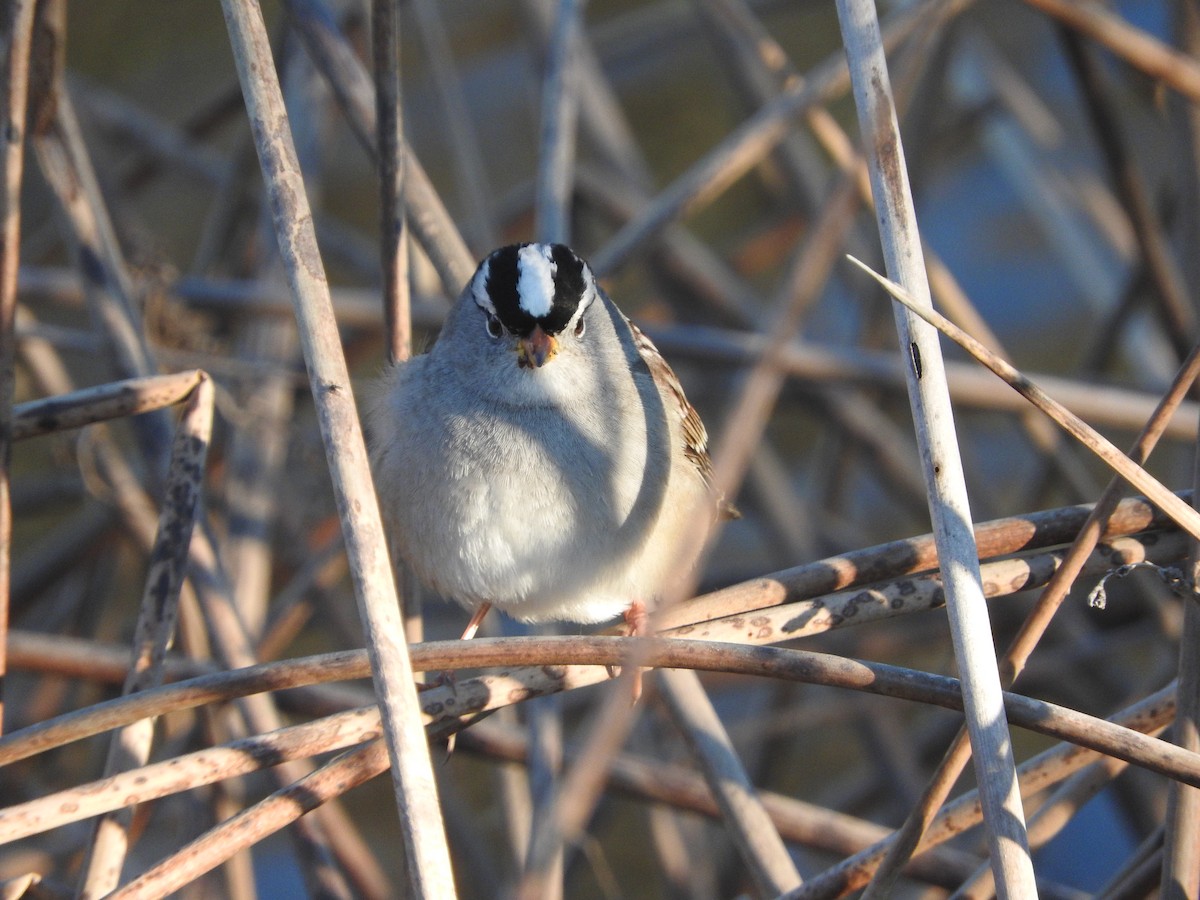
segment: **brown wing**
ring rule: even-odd
[[[711,487],[713,471],[712,463],[708,450],[708,436],[704,425],[695,409],[687,399],[679,379],[649,337],[626,317],[637,349],[656,383],[665,388],[669,396],[677,400],[675,407],[680,418],[685,457],[696,467],[706,484]],[[718,510],[723,518],[738,518],[741,514],[730,504],[720,497]]]

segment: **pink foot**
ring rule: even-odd
[[[626,625],[626,636],[635,637],[645,635],[648,630],[648,612],[644,603],[639,600],[634,600],[623,615]],[[643,693],[643,669],[639,667],[631,674],[631,698],[633,703],[637,703]]]

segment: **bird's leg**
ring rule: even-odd
[[[468,640],[473,638],[476,634],[483,620],[493,605],[489,602],[484,602],[474,613],[468,623],[461,637],[462,640]]]
[[[484,602],[473,614],[461,636],[460,640],[470,640],[475,636],[483,620],[493,605],[489,602]],[[453,687],[455,679],[453,671],[443,671],[438,673],[425,682],[418,685],[418,691],[428,690],[437,687],[448,686]]]
[[[641,636],[646,633],[648,621],[648,614],[645,603],[639,600],[634,600],[623,615],[627,628],[627,636]]]
[[[475,636],[482,622],[493,605],[489,602],[484,602],[474,612],[459,640],[470,640]],[[418,685],[418,691],[432,687],[447,686],[456,694],[456,675],[453,670],[439,672],[435,679],[423,685]],[[449,759],[455,749],[457,732],[451,734],[447,737],[445,760]]]
[[[631,637],[643,636],[647,631],[648,615],[645,603],[639,600],[633,600],[623,615],[625,623],[625,635]],[[631,676],[631,686],[632,700],[635,704],[642,696],[643,680],[643,671],[642,667],[637,667]],[[610,677],[614,677],[616,672],[610,665],[609,670]]]

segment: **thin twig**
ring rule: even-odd
[[[376,101],[376,140],[379,176],[382,269],[386,348],[389,361],[394,363],[408,359],[412,351],[412,332],[405,194],[405,174],[406,158],[403,152],[403,114],[400,87],[398,0],[372,0],[371,15]]]
[[[1193,537],[1200,539],[1200,515],[1094,429],[1005,361],[989,351],[973,338],[934,310],[918,305],[903,287],[879,275],[859,261],[853,260],[875,278],[900,303],[953,340],[1057,423],[1122,477],[1156,504]]]

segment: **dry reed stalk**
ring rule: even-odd
[[[453,161],[456,186],[464,207],[464,213],[461,220],[468,244],[482,254],[497,245],[493,194],[475,120],[466,99],[440,6],[435,0],[414,0],[411,7],[424,52],[423,57],[440,103],[440,123],[446,129],[450,154]]]
[[[271,834],[386,770],[389,764],[389,755],[384,741],[376,739],[343,754],[301,779],[218,825],[110,895],[115,900],[138,900],[165,896],[185,885]],[[416,897],[453,895],[417,894]]]
[[[892,835],[869,848],[853,855],[808,881],[802,888],[788,896],[788,900],[823,900],[844,895],[865,885],[882,861],[896,835]],[[1094,761],[1097,756],[1077,746],[1063,744],[1045,751],[1021,764],[1018,770],[1023,796],[1032,796]],[[940,844],[982,820],[977,792],[970,791],[943,807],[924,834],[918,853]],[[1176,691],[1172,684],[1110,717],[1107,721],[1141,732],[1151,732],[1168,724],[1175,713]]]
[[[1200,894],[1200,790],[1171,783],[1168,788],[1167,805],[1165,814],[1160,892],[1163,899],[1180,900]],[[1183,620],[1178,662],[1179,702],[1171,737],[1176,744],[1193,751],[1200,751],[1200,623],[1200,604],[1196,592],[1197,580],[1200,576],[1200,544],[1193,542],[1190,553],[1188,574],[1191,588],[1183,603]],[[1200,484],[1200,451],[1197,452],[1193,484]]]
[[[326,77],[356,136],[374,159],[377,155],[374,88],[354,50],[335,26],[331,13],[321,0],[287,0],[285,6],[315,63]],[[406,142],[402,150],[405,161],[405,202],[406,220],[437,271],[448,296],[456,297],[474,271],[475,261],[441,199],[410,146]]]
[[[36,3],[32,0],[14,0],[4,7],[3,31],[7,49],[0,78],[0,118],[6,138],[3,143],[3,175],[0,184],[0,218],[3,231],[0,235],[0,680],[7,671],[7,649],[12,576],[11,546],[13,521],[10,474],[12,452],[15,380],[15,316],[20,254],[21,213],[20,198],[23,176],[31,49]],[[3,730],[5,698],[0,690],[0,734]]]
[[[411,299],[406,221],[405,184],[406,157],[403,152],[403,115],[400,85],[399,15],[396,0],[371,0],[372,55],[374,70],[377,156],[379,176],[381,261],[383,273],[383,295],[386,350],[388,359],[392,364],[408,359],[412,350]]]
[[[371,706],[348,710],[325,718],[234,741],[146,765],[0,810],[0,845],[84,819],[207,785],[255,772],[285,761],[303,759],[377,738],[381,729],[377,707]]]
[[[1073,437],[1170,516],[1181,528],[1200,540],[1200,515],[1094,429],[1004,360],[996,356],[936,311],[919,306],[903,287],[875,273],[861,263],[857,263],[869,273],[900,303],[953,340],[1057,423]]]
[[[193,370],[165,375],[157,375],[105,383],[97,386],[16,405],[13,410],[12,440],[22,440],[63,430],[79,428],[100,422],[166,408],[184,401],[206,377],[203,372]]]
[[[850,626],[858,626],[924,610],[944,608],[946,601],[943,580],[940,572],[896,579],[882,585],[857,587],[804,600],[661,630],[662,636],[727,642],[747,645],[779,643]],[[1178,533],[1153,533],[1142,540],[1133,537],[1115,538],[1083,555],[1080,568],[1072,569],[1079,574],[1098,577],[1123,566],[1147,562],[1166,568],[1179,567],[1186,553],[1186,537]],[[981,563],[981,583],[986,598],[1006,597],[1047,584],[1068,564],[1067,551],[1057,550],[1010,559]],[[1003,666],[1007,678],[1011,664]]]
[[[165,484],[165,499],[161,511],[137,622],[129,668],[122,690],[125,695],[162,684],[164,676],[164,659],[175,634],[179,600],[188,559],[190,540],[199,512],[208,450],[211,440],[213,417],[213,382],[200,372],[178,424]],[[95,825],[80,895],[88,898],[104,896],[117,887],[126,856],[134,809],[130,804],[117,813],[104,816]],[[155,721],[144,719],[125,727],[112,736],[104,768],[105,776],[145,765],[149,757]]]
[[[1086,0],[1025,0],[1029,5],[1053,17],[1097,42],[1145,73],[1163,82],[1193,101],[1200,100],[1200,66],[1190,57],[1166,45],[1146,32],[1133,26],[1116,14]]]
[[[576,0],[559,0],[553,29],[546,44],[542,97],[539,161],[535,192],[535,233],[540,242],[569,243],[571,238],[570,219],[576,149],[575,129],[579,113],[579,60],[582,24],[582,4]]]
[[[413,660],[422,670],[502,667],[504,674],[472,679],[458,686],[457,697],[451,687],[432,688],[421,696],[430,723],[454,720],[525,699],[539,692],[555,691],[604,680],[604,667],[621,664],[633,642],[648,666],[771,677],[801,683],[817,683],[962,711],[963,700],[957,679],[890,665],[804,651],[680,639],[577,637],[501,638],[431,642],[413,648]],[[367,662],[360,652],[325,655],[210,675],[101,704],[26,728],[0,740],[0,765],[143,717],[272,689],[363,676]],[[1018,694],[1005,693],[1004,700],[1009,720],[1015,725],[1101,752],[1190,784],[1200,784],[1200,755],[1138,734],[1077,711]]]
[[[560,0],[544,49],[544,68],[541,84],[541,123],[534,203],[534,235],[539,242],[570,244],[579,105],[583,4],[574,0]],[[553,817],[557,805],[562,755],[562,712],[558,701],[541,698],[530,705],[529,724],[532,737],[529,756],[530,824]],[[531,829],[525,866],[526,877],[541,878],[541,900],[560,900],[564,893],[565,850],[556,831],[541,838]]]
[[[757,889],[764,895],[777,895],[798,885],[802,880],[696,673],[688,670],[666,670],[660,673],[658,684],[667,709],[696,758],[720,810],[722,821],[738,851]]]
[[[1014,682],[1076,580],[1089,567],[1087,563],[1117,509],[1125,482],[1115,477],[1110,482],[1088,516],[1078,534],[1005,653],[1000,664],[1002,681],[1007,686]],[[898,833],[886,859],[873,880],[885,886],[891,883],[903,862],[919,842],[921,834],[961,773],[970,752],[961,730],[946,752],[927,788],[921,802],[911,813]],[[1173,415],[1200,375],[1200,344],[1186,360],[1130,451],[1130,457],[1140,464],[1144,464],[1160,438],[1167,422]]]
[[[913,357],[906,375],[944,583],[955,658],[963,681],[965,710],[998,894],[1001,898],[1029,896],[1036,894],[1011,741],[1006,723],[993,641],[984,599],[961,460],[937,334],[908,313],[895,315],[900,347]],[[871,179],[873,195],[888,271],[919,298],[921,310],[932,307],[905,161],[880,32],[873,4],[859,0],[839,0],[837,7]]]
[[[264,23],[257,4],[222,3],[271,204],[281,253],[295,300],[297,318],[342,523],[356,593],[365,630],[392,763],[394,787],[404,837],[410,890],[419,896],[454,896],[454,888],[427,744],[417,714],[418,706],[411,663],[403,639],[403,628],[364,445],[301,178],[287,126]]]

